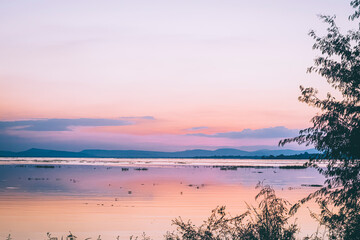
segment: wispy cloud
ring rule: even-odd
[[[132,116],[128,117],[120,117],[120,119],[129,120],[137,120],[141,119],[146,120],[154,120],[156,119],[152,116]]]
[[[258,129],[245,129],[241,131],[227,132],[211,134],[196,133],[192,134],[188,134],[186,135],[197,136],[205,137],[218,138],[229,138],[233,139],[254,138],[281,138],[292,137],[297,135],[299,131],[298,129],[289,129],[283,126],[279,126],[275,127],[266,128]]]
[[[187,131],[195,131],[207,129],[209,128],[205,126],[200,126],[198,127],[194,127],[186,129],[183,130]]]
[[[86,127],[109,126],[120,126],[131,125],[135,123],[131,120],[134,118],[128,119],[123,118],[117,119],[108,119],[86,118],[79,118],[77,119],[35,119],[31,120],[11,121],[0,121],[0,130],[12,129],[13,130],[41,131],[72,131],[71,127]],[[146,119],[153,119],[153,117],[139,117]]]

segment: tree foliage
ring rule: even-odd
[[[313,49],[320,51],[321,55],[314,60],[314,65],[308,68],[308,73],[316,73],[325,78],[334,89],[339,92],[341,97],[336,98],[328,92],[326,99],[318,98],[318,91],[311,87],[300,87],[301,91],[300,101],[319,109],[320,113],[311,119],[313,126],[300,131],[298,137],[281,140],[279,144],[284,145],[291,142],[296,142],[300,144],[311,145],[323,153],[306,164],[315,168],[327,177],[324,187],[313,193],[300,202],[315,198],[321,207],[321,213],[317,216],[321,224],[327,226],[328,236],[332,239],[360,239],[360,192],[360,82],[360,23],[357,29],[342,33],[336,24],[334,16],[319,16],[328,25],[326,34],[319,37],[315,31],[310,31],[309,35],[314,39]],[[360,15],[360,0],[354,0],[349,4],[355,8],[355,13],[349,16],[349,20],[357,22]],[[334,206],[337,210],[333,212],[329,210],[329,204]],[[319,163],[326,163],[326,167],[322,167]],[[295,211],[299,204],[294,207]]]

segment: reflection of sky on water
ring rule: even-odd
[[[118,234],[122,240],[128,239],[132,234],[141,235],[144,231],[155,239],[160,239],[167,230],[174,230],[170,220],[180,216],[186,219],[191,219],[197,224],[202,223],[216,206],[225,205],[230,213],[243,213],[246,209],[246,203],[256,204],[254,198],[259,190],[254,188],[258,181],[262,181],[275,187],[277,194],[293,203],[312,192],[316,188],[300,186],[304,184],[321,184],[324,179],[313,169],[282,169],[277,167],[271,168],[203,166],[172,165],[162,166],[131,165],[119,166],[42,164],[18,164],[0,165],[0,238],[6,238],[9,232],[14,239],[45,239],[45,232],[50,232],[59,237],[70,230],[77,234],[82,240],[88,237],[96,238],[100,233],[103,239],[114,239]],[[316,230],[316,224],[312,221],[307,209],[303,207],[297,215],[302,230],[301,237]]]
[[[113,167],[104,166],[74,165],[0,165],[0,194],[6,194],[26,192],[33,193],[68,195],[109,195],[128,196],[130,190],[132,194],[139,194],[143,197],[149,197],[151,194],[151,186],[159,185],[171,182],[177,182],[178,184],[198,186],[217,185],[222,186],[235,185],[254,187],[260,180],[277,188],[299,187],[303,184],[322,184],[324,179],[313,169],[291,169],[269,168],[241,168],[225,170],[219,167],[209,166],[182,166],[150,167],[146,168],[140,167],[117,166]],[[141,193],[136,191],[141,185],[143,189]]]

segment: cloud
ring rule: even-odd
[[[0,130],[12,129],[13,130],[41,131],[72,131],[71,127],[86,127],[109,126],[122,126],[135,124],[133,122],[122,118],[120,119],[107,119],[85,118],[79,118],[77,119],[37,119],[33,120],[11,121],[0,121]],[[148,120],[148,117],[144,118]]]
[[[154,120],[156,119],[152,116],[142,116],[136,117],[136,116],[134,117],[120,117],[120,119],[135,120],[141,119],[146,120]]]
[[[298,129],[289,129],[283,126],[279,126],[275,127],[266,128],[258,129],[245,129],[241,131],[233,132],[227,132],[211,134],[196,133],[194,134],[188,134],[186,135],[197,136],[205,137],[220,138],[241,139],[248,138],[280,138],[293,137],[297,135],[299,131]]]
[[[195,131],[199,130],[208,129],[208,127],[204,126],[200,126],[198,127],[194,127],[186,129],[184,130],[187,131]]]

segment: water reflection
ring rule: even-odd
[[[199,223],[208,216],[211,210],[219,205],[226,205],[231,213],[241,213],[246,207],[245,202],[254,203],[254,197],[258,191],[253,188],[257,182],[263,180],[274,187],[277,191],[278,195],[294,202],[312,191],[311,185],[323,183],[323,177],[312,169],[287,169],[263,167],[253,168],[248,167],[232,168],[226,168],[215,166],[189,166],[185,165],[142,166],[56,165],[0,165],[0,238],[5,238],[10,232],[15,239],[43,239],[49,230],[54,235],[70,230],[81,237],[94,237],[101,234],[104,239],[114,239],[118,235],[123,239],[128,239],[131,234],[140,234],[144,231],[157,239],[167,230],[171,229],[171,219],[180,216],[184,218],[191,218],[195,223]],[[314,227],[307,223],[307,217],[302,225],[303,232]],[[308,215],[307,211],[299,214]]]

